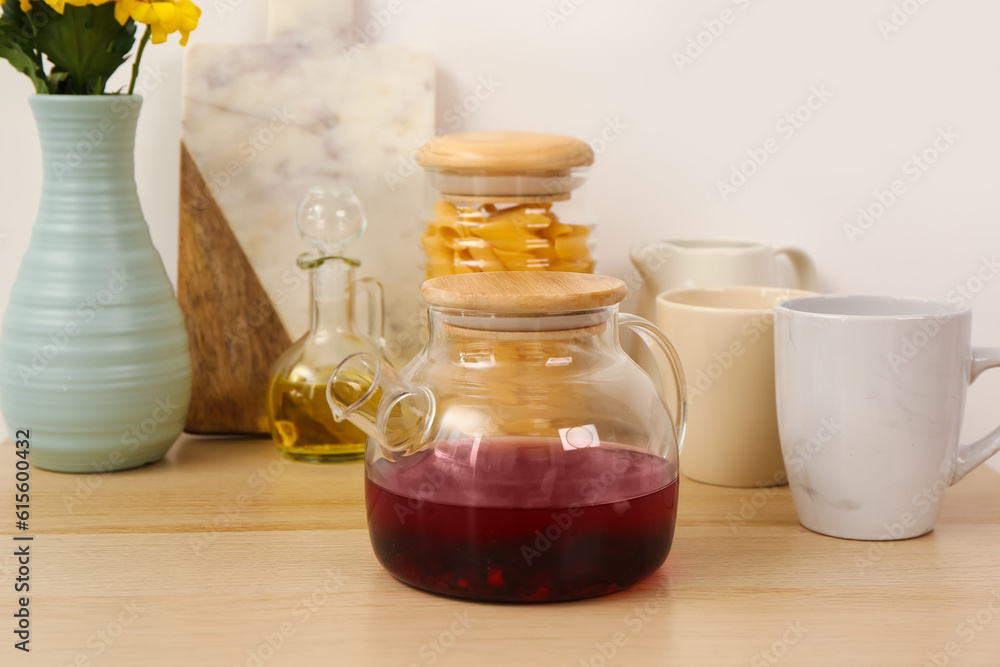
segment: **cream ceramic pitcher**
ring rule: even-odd
[[[772,287],[779,286],[777,263],[777,256],[784,256],[791,263],[795,277],[794,283],[786,287],[812,291],[816,290],[816,273],[813,261],[804,251],[796,248],[773,249],[770,245],[753,242],[730,240],[690,239],[638,242],[631,247],[630,257],[642,281],[636,313],[645,318],[656,320],[656,297],[663,292],[674,290],[726,286],[751,286]]]

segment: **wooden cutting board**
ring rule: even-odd
[[[369,223],[365,236],[344,253],[362,261],[361,275],[375,276],[386,288],[386,346],[391,361],[405,361],[418,349],[421,327],[418,219],[423,200],[423,177],[411,162],[416,147],[434,135],[434,63],[428,51],[407,47],[350,43],[354,8],[351,0],[271,0],[269,41],[261,44],[194,43],[187,50],[181,154],[181,191],[178,296],[186,317],[194,366],[193,396],[185,430],[195,433],[266,433],[265,391],[269,370],[281,353],[307,330],[309,309],[308,277],[295,266],[295,257],[309,249],[297,234],[293,220],[298,203],[310,186],[352,185],[366,207]]]

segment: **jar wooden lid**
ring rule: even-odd
[[[600,275],[568,272],[540,271],[505,272],[501,271],[463,274],[428,279],[423,285],[422,294],[428,305],[455,309],[509,313],[552,313],[605,307],[619,303],[626,297],[627,286],[621,279]]]
[[[457,171],[466,170],[484,172],[560,171],[591,165],[595,158],[590,146],[584,141],[567,136],[543,133],[506,131],[488,131],[450,134],[428,140],[418,152],[417,161],[422,167]]]

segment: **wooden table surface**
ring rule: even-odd
[[[723,489],[682,479],[678,529],[667,564],[650,579],[625,592],[586,601],[544,605],[495,605],[455,601],[414,590],[397,582],[379,566],[371,550],[365,525],[361,463],[319,466],[281,461],[269,441],[183,439],[157,465],[111,475],[66,475],[32,469],[31,534],[31,654],[14,650],[12,637],[17,561],[7,546],[0,557],[1,665],[304,667],[315,665],[402,667],[516,665],[569,666],[642,665],[1000,665],[1000,476],[980,468],[950,491],[934,533],[904,542],[869,543],[839,540],[813,534],[798,525],[788,489]],[[6,544],[12,545],[14,450],[8,442],[0,448],[0,476]]]

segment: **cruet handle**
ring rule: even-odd
[[[686,382],[680,359],[674,347],[664,334],[652,323],[640,317],[625,313],[618,313],[618,325],[632,331],[640,337],[652,353],[661,376],[665,378],[672,376],[677,388],[676,404],[672,412],[663,392],[660,397],[673,420],[676,442],[679,451],[682,446],[686,428],[687,411]],[[659,356],[658,351],[664,353]]]
[[[383,287],[378,281],[370,277],[365,277],[355,280],[355,295],[362,293],[367,294],[367,329],[364,334],[374,342],[380,350],[384,345],[384,310]]]

